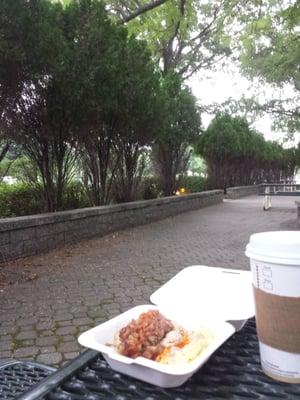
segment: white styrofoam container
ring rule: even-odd
[[[144,381],[163,387],[176,387],[182,384],[201,367],[216,350],[236,331],[242,328],[247,319],[254,316],[254,307],[252,291],[251,273],[246,271],[198,266],[192,266],[184,269],[151,295],[150,299],[155,305],[143,305],[135,307],[85,332],[79,336],[78,340],[81,345],[101,352],[112,369]],[[166,317],[176,322],[188,330],[200,330],[204,328],[212,331],[213,339],[206,349],[194,361],[182,366],[165,365],[142,357],[134,359],[121,355],[111,346],[116,332],[143,313],[151,309],[157,309]]]

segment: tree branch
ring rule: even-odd
[[[216,7],[213,14],[213,18],[211,20],[197,35],[190,39],[190,40],[187,44],[188,46],[192,46],[192,44],[198,40],[200,40],[211,33],[211,29],[216,20],[217,20],[220,9]]]
[[[123,17],[122,24],[127,23],[132,20],[141,15],[161,5],[167,2],[169,0],[154,0],[152,2],[142,6],[135,11],[130,14],[124,18]]]
[[[181,20],[184,16],[185,10],[186,0],[181,0],[179,5],[179,9],[181,16],[181,18],[179,18],[175,27],[173,35],[171,36],[162,51],[164,63],[164,73],[168,72],[172,63],[176,57],[176,51],[174,52],[173,48],[174,40],[177,38],[179,44],[179,40],[177,37],[180,31],[180,28]],[[180,50],[180,47],[178,47],[178,50]]]
[[[2,148],[0,148],[0,163],[3,160],[9,149],[9,142],[6,142]]]

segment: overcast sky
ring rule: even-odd
[[[240,99],[243,95],[246,97],[252,97],[253,95],[261,99],[265,96],[270,99],[274,96],[274,91],[271,87],[258,88],[255,84],[239,74],[238,70],[233,65],[230,70],[211,73],[207,78],[203,79],[203,76],[194,75],[189,82],[189,86],[191,86],[193,93],[199,101],[200,105],[208,105],[214,103],[221,103],[229,99],[230,97],[236,100]],[[282,132],[272,131],[272,119],[270,115],[266,115],[261,118],[257,119],[253,125],[259,132],[263,133],[267,140],[276,140],[281,142],[285,134]],[[213,116],[208,114],[202,114],[202,122],[205,128],[206,128]],[[276,90],[276,96],[278,99],[279,90]],[[289,144],[293,145],[294,143]]]

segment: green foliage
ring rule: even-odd
[[[291,83],[298,90],[300,90],[300,73],[299,68],[300,58],[299,35],[298,29],[300,22],[300,6],[299,2],[291,2],[288,6],[283,2],[281,6],[277,5],[275,8],[262,11],[257,19],[249,23],[247,29],[243,35],[241,61],[244,71],[251,77],[258,75],[264,78],[267,82],[281,85],[285,83]]]
[[[141,155],[144,145],[151,143],[157,134],[159,123],[156,115],[159,109],[159,76],[151,59],[151,55],[144,42],[136,39],[133,35],[128,37],[126,28],[115,24],[109,19],[102,4],[86,0],[78,3],[72,1],[66,8],[69,23],[67,32],[75,39],[73,69],[76,88],[71,83],[69,91],[73,95],[75,131],[79,142],[86,179],[86,186],[94,205],[106,204],[111,200],[113,187],[119,189],[113,196],[120,201],[129,201],[134,198],[140,178]]]
[[[200,142],[201,153],[204,157],[217,159],[221,161],[231,157],[239,157],[245,154],[246,148],[245,146],[250,132],[247,122],[243,118],[237,117],[233,118],[227,114],[218,114],[209,126],[205,132],[201,135]]]
[[[154,58],[160,66],[164,74],[175,71],[183,78],[187,78],[201,68],[211,68],[225,56],[230,53],[231,36],[228,34],[234,18],[239,12],[241,2],[233,0],[225,1],[218,0],[208,1],[191,0],[187,1],[168,0],[158,7],[139,15],[128,23],[129,32],[135,34],[148,42]],[[138,2],[131,0],[125,2],[121,0],[105,0],[113,20],[126,20],[126,16],[135,14],[141,8],[152,1],[142,0]]]
[[[163,195],[161,187],[159,180],[155,177],[145,177],[142,181],[142,197],[144,200],[153,199],[160,197]]]
[[[171,73],[166,75],[162,81],[161,88],[161,124],[159,136],[153,145],[152,158],[155,172],[160,180],[163,191],[165,195],[173,195],[176,189],[176,179],[177,175],[183,174],[187,171],[191,150],[190,146],[196,141],[200,131],[201,119],[195,99],[188,88],[182,86],[180,78],[177,74]]]
[[[4,178],[5,178],[8,173],[10,168],[11,168],[12,162],[12,161],[7,158],[3,158],[0,163],[0,184]]]
[[[291,93],[291,86],[295,91],[287,98],[273,99],[264,104],[256,104],[256,109],[266,111],[272,113],[275,118],[275,126],[282,130],[286,130],[290,132],[297,132],[300,128],[300,114],[299,110],[300,92],[300,47],[299,43],[300,7],[300,2],[295,0],[288,2],[269,2],[263,7],[257,8],[254,19],[247,21],[247,27],[243,33],[238,38],[240,50],[240,60],[243,72],[250,78],[259,77],[263,84],[266,82],[280,88],[289,87],[289,93]]]
[[[185,188],[187,192],[191,193],[195,193],[207,190],[208,185],[207,178],[202,177],[198,176],[185,176],[181,181],[181,186]]]
[[[193,147],[191,150],[192,150],[191,155],[189,161],[188,167],[188,171],[189,171],[196,176],[200,175],[205,176],[207,172],[207,167],[203,158],[198,155]]]
[[[195,66],[183,49],[192,46],[188,42],[181,48],[180,62],[176,63],[172,56],[162,55],[165,65],[162,77],[143,38],[142,32],[130,30],[109,18],[103,2],[96,0],[51,1],[47,0],[18,0],[14,2],[3,0],[0,12],[0,79],[1,149],[13,138],[19,147],[22,157],[11,164],[11,174],[25,184],[35,188],[36,193],[31,198],[41,201],[40,210],[56,211],[82,204],[88,204],[81,187],[75,187],[71,190],[69,185],[81,165],[84,183],[93,205],[106,204],[111,200],[111,187],[118,188],[115,198],[122,202],[135,198],[145,163],[141,154],[154,143],[160,151],[161,168],[166,160],[167,172],[162,174],[165,186],[164,193],[172,193],[177,176],[186,169],[190,153],[188,146],[194,142],[198,134],[201,121],[195,99],[182,84],[183,73],[177,74],[173,71],[187,65],[186,73]],[[159,39],[165,50],[175,43],[177,35],[183,41],[189,41],[192,28],[199,27],[197,2],[186,3],[183,9],[178,8],[177,2],[170,1],[166,10],[166,21],[160,20],[159,24],[170,23],[170,30]],[[202,4],[206,19],[213,15],[213,7]],[[172,188],[166,187],[169,175]],[[213,42],[207,43],[207,49],[213,47]],[[201,26],[205,31],[208,19]]]
[[[151,55],[144,42],[128,35],[127,29],[112,22],[108,17],[103,2],[96,0],[84,0],[64,2],[64,8],[61,3],[44,0],[27,2],[20,0],[13,4],[4,0],[5,4],[0,16],[5,22],[16,14],[18,26],[23,34],[21,42],[14,43],[11,29],[18,29],[7,23],[0,29],[0,55],[3,51],[4,68],[0,70],[0,90],[5,89],[6,102],[4,108],[14,124],[14,134],[19,145],[38,171],[39,183],[43,189],[43,196],[48,212],[62,209],[65,188],[76,171],[78,156],[81,152],[87,179],[87,186],[91,189],[94,204],[103,204],[109,201],[109,192],[117,171],[123,174],[122,180],[131,193],[134,188],[135,171],[141,146],[152,142],[157,131],[158,123],[159,76],[151,59]],[[16,72],[13,79],[9,80],[10,71]],[[11,82],[16,82],[16,88],[11,88]]]
[[[200,192],[206,190],[208,186],[207,178],[202,177],[198,176],[184,176],[176,180],[176,190],[182,187],[186,189],[187,193],[193,193]],[[154,177],[147,177],[142,180],[142,198],[146,200],[149,199],[153,199],[158,198],[163,196],[163,192],[162,189],[161,184],[158,178]]]
[[[198,151],[205,159],[208,165],[209,185],[213,188],[224,188],[232,186],[244,185],[256,183],[260,183],[266,180],[269,182],[277,182],[284,178],[293,176],[296,164],[295,157],[289,150],[285,150],[277,143],[266,141],[261,134],[250,129],[246,120],[239,117],[232,117],[228,114],[218,114],[210,124],[206,131],[201,136],[198,145]]]
[[[64,191],[63,204],[63,209],[66,210],[81,208],[90,207],[91,205],[89,200],[85,189],[82,183],[78,181],[71,181],[67,186],[65,192]]]
[[[134,38],[130,37],[124,47],[122,53],[122,75],[120,78],[120,96],[122,100],[117,110],[117,133],[115,149],[115,153],[118,160],[117,167],[115,173],[115,183],[114,198],[119,202],[126,202],[131,201],[137,198],[139,191],[139,187],[145,164],[145,145],[151,145],[156,138],[160,127],[160,121],[158,117],[160,104],[159,99],[160,95],[159,76],[155,71],[154,65],[150,58],[150,54],[144,42],[138,41]]]
[[[35,185],[38,181],[38,172],[33,162],[27,157],[22,155],[14,159],[8,158],[8,157],[3,160],[3,168],[5,169],[6,165],[9,168],[6,175],[10,177],[20,183]],[[1,173],[1,167],[0,169],[0,175]]]
[[[10,184],[12,185],[4,184],[0,184],[0,218],[4,218],[22,216],[42,213],[46,211],[41,200],[43,193],[39,188],[35,188],[27,184],[22,183]],[[63,209],[65,210],[89,207],[90,205],[83,186],[80,182],[73,181],[68,185],[64,194],[63,205]]]
[[[0,185],[0,218],[14,217],[26,215],[35,214],[43,212],[41,205],[40,193],[36,190],[29,186],[20,183],[20,184],[9,185],[3,184]]]
[[[163,115],[160,135],[159,140],[167,142],[171,141],[180,144],[192,144],[195,140],[200,132],[201,120],[200,113],[197,106],[196,99],[192,94],[190,89],[188,87],[182,86],[180,78],[177,74],[171,73],[165,76],[161,83],[161,111]]]

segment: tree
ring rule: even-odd
[[[160,6],[170,0],[151,0],[153,1],[141,2],[135,2],[133,5],[131,1],[126,3],[122,2],[121,7],[118,1],[112,1],[109,10],[112,14],[116,14],[121,19],[122,23],[126,23]]]
[[[241,63],[244,71],[249,77],[260,76],[268,83],[275,83],[276,85],[291,84],[295,89],[300,91],[300,78],[299,63],[300,59],[299,36],[298,28],[300,21],[300,3],[293,0],[293,4],[284,2],[281,5],[277,4],[272,7],[268,7],[260,8],[256,19],[250,22],[242,36],[243,41],[241,51]]]
[[[114,25],[108,18],[103,4],[98,1],[82,0],[78,2],[72,1],[65,7],[66,21],[66,31],[72,44],[72,77],[70,87],[70,91],[74,93],[72,102],[75,112],[73,116],[74,125],[74,134],[78,140],[84,172],[84,181],[90,200],[93,205],[107,204],[110,199],[112,185],[118,160],[114,155],[115,139],[117,134],[115,113],[123,99],[119,96],[118,87],[122,70],[122,51],[127,39],[127,31],[122,27]]]
[[[9,141],[2,133],[2,138],[0,138],[0,164],[6,155],[9,149]]]
[[[206,131],[201,135],[199,143],[199,149],[200,153],[206,160],[208,167],[208,174],[211,187],[224,189],[229,186],[233,186],[233,175],[239,172],[235,169],[243,153],[243,136],[249,134],[249,129],[246,121],[239,117],[235,118],[230,117],[228,114],[223,115],[219,114],[215,118],[210,124]]]
[[[248,24],[246,29],[240,37],[241,49],[240,59],[242,70],[249,78],[258,77],[265,83],[275,85],[275,87],[283,88],[287,86],[294,89],[294,93],[287,98],[276,98],[261,104],[254,101],[250,106],[254,109],[271,113],[274,115],[278,123],[281,128],[286,127],[290,132],[299,131],[300,127],[300,114],[298,105],[300,100],[300,48],[299,43],[300,5],[298,1],[275,3],[270,2],[266,5],[258,8],[254,18]]]
[[[149,2],[145,1],[138,2],[132,1],[107,0],[106,2],[114,17],[122,21],[130,21],[127,25],[129,31],[146,40],[166,82],[170,82],[170,77],[176,74],[180,82],[187,79],[200,70],[210,69],[217,65],[231,53],[230,44],[231,40],[230,31],[233,26],[233,22],[241,9],[244,2],[232,0],[225,1],[221,0],[216,0],[209,2],[203,1],[169,0],[145,13],[138,12]],[[179,133],[171,126],[170,116],[178,110],[180,100],[171,106],[172,100],[165,98],[165,103],[169,113],[166,117],[169,122],[164,125],[168,131],[162,134],[165,138],[156,143],[154,150],[155,169],[159,174],[163,183],[165,194],[174,194],[176,176],[186,169],[188,158],[188,146],[190,142],[189,133],[185,139],[183,132]],[[134,16],[134,18],[126,19],[126,15]],[[195,110],[193,110],[191,119],[195,116]],[[187,102],[182,99],[184,108]],[[178,140],[174,137],[178,133]],[[195,118],[200,121],[199,115]],[[177,118],[182,118],[179,113]],[[182,124],[178,120],[175,123]],[[192,104],[190,108],[195,108]]]
[[[201,69],[210,69],[230,53],[230,31],[234,26],[233,22],[248,1],[225,0],[202,1],[194,0],[170,0],[162,2],[149,2],[157,6],[147,10],[147,0],[137,2],[133,0],[124,2],[120,0],[105,0],[112,15],[122,21],[128,21],[128,30],[147,40],[154,56],[165,75],[170,71],[176,71],[182,78],[186,79]],[[126,19],[128,15],[132,17]]]
[[[160,135],[153,146],[153,153],[152,157],[155,170],[160,179],[163,191],[165,195],[173,195],[176,190],[176,180],[177,176],[185,172],[188,164],[190,154],[188,150],[189,146],[195,142],[200,132],[201,119],[198,110],[195,99],[188,88],[182,88],[179,77],[175,74],[170,74],[162,80],[162,97],[161,110],[163,117],[161,118],[162,124],[160,131]]]
[[[110,200],[112,186],[118,170],[119,174],[119,193],[123,193],[123,200],[132,199],[138,176],[136,174],[143,146],[151,142],[156,134],[157,119],[155,115],[159,96],[159,76],[144,42],[128,36],[127,29],[120,24],[116,24],[108,17],[103,3],[97,0],[70,1],[65,4],[43,0],[18,1],[17,11],[22,17],[19,21],[23,35],[20,49],[21,59],[18,88],[9,92],[8,71],[3,67],[1,78],[10,95],[12,107],[8,107],[8,100],[3,108],[6,120],[14,127],[14,138],[39,171],[36,184],[42,186],[47,211],[61,210],[64,190],[75,170],[75,165],[80,151],[84,172],[84,179],[93,205],[106,204]],[[13,46],[13,26],[7,23],[0,47],[7,58],[6,50]],[[14,8],[8,4],[6,13],[2,20],[8,19],[7,15],[13,15]]]
[[[208,166],[208,175],[211,188],[218,188],[226,190],[227,187],[243,185],[256,184],[266,181],[271,182],[277,182],[293,175],[295,167],[295,162],[293,154],[283,148],[277,143],[266,141],[261,134],[250,129],[246,119],[239,117],[233,117],[228,114],[217,114],[207,129],[200,137],[198,148],[199,153],[204,157]]]
[[[119,161],[117,165],[114,197],[119,202],[127,202],[136,199],[138,193],[138,189],[145,166],[145,156],[146,146],[152,144],[157,136],[160,124],[159,116],[160,96],[159,75],[156,71],[149,52],[144,42],[131,37],[128,40],[122,52],[122,73],[119,84],[119,95],[122,101],[119,105],[116,113],[117,127],[117,134],[115,150],[117,157]]]
[[[24,152],[35,164],[40,173],[41,181],[36,183],[42,186],[46,211],[56,211],[62,209],[63,203],[63,194],[66,186],[72,176],[75,159],[74,148],[74,139],[72,134],[74,110],[72,100],[75,94],[74,79],[72,67],[72,50],[73,44],[68,39],[68,33],[64,31],[65,23],[65,17],[62,7],[58,4],[52,4],[46,1],[37,2],[31,1],[30,6],[30,17],[33,24],[40,24],[40,29],[36,34],[36,47],[31,51],[38,61],[38,65],[34,71],[28,63],[28,80],[24,81],[22,93],[18,99],[15,113],[18,117],[19,127],[16,137],[17,142],[21,145]],[[26,35],[31,36],[30,30],[26,30]]]
[[[136,175],[141,149],[145,144],[150,142],[155,132],[153,128],[157,123],[155,119],[156,100],[159,88],[159,79],[149,53],[144,42],[128,36],[126,27],[114,24],[108,17],[103,4],[97,1],[86,0],[79,2],[72,2],[64,8],[68,16],[68,28],[69,36],[75,38],[75,54],[72,68],[76,82],[76,95],[73,102],[77,111],[74,117],[76,124],[75,132],[80,145],[84,172],[84,179],[92,204],[97,205],[107,204],[111,199],[113,187],[115,196],[120,201],[129,201],[133,199],[138,176]]]
[[[24,1],[19,0],[12,6],[9,1],[1,11],[1,17],[5,23],[3,27],[2,39],[0,47],[6,61],[1,70],[1,87],[6,99],[2,113],[10,129],[9,135],[12,135],[25,154],[33,161],[40,174],[40,180],[35,184],[42,185],[46,210],[53,211],[61,209],[64,189],[72,173],[72,167],[74,160],[73,138],[71,132],[74,110],[72,106],[72,99],[75,94],[74,79],[71,83],[72,60],[70,56],[73,43],[68,42],[68,37],[64,30],[64,16],[62,6],[58,3],[53,4],[46,0],[36,0]],[[10,83],[11,67],[14,73],[12,78],[14,85]],[[8,22],[17,15],[16,22],[12,24]],[[21,42],[17,40],[21,33]]]
[[[13,110],[16,104],[16,100],[22,91],[23,83],[26,73],[25,63],[26,57],[24,53],[24,33],[28,25],[28,21],[26,22],[28,15],[28,9],[24,7],[24,1],[20,0],[13,2],[6,0],[1,1],[0,18],[0,110],[0,163],[5,157],[9,149],[11,141],[10,134],[13,128]]]
[[[298,107],[300,82],[299,75],[299,33],[297,29],[299,25],[299,2],[292,0],[288,2],[275,2],[271,0],[264,2],[254,0],[236,1],[197,1],[171,0],[164,2],[133,1],[105,0],[112,15],[123,21],[129,21],[128,26],[129,30],[143,37],[147,40],[158,63],[165,74],[174,69],[184,79],[188,78],[198,71],[212,68],[227,60],[232,54],[234,59],[240,58],[243,71],[249,77],[258,76],[271,84],[280,85],[291,83],[295,89],[295,94],[285,98],[279,97],[259,104],[256,99],[248,100],[246,106],[256,113],[271,113],[275,118],[275,124],[278,128],[287,129],[292,132],[299,131],[300,120]],[[149,3],[155,3],[155,7],[149,11],[147,7]]]

